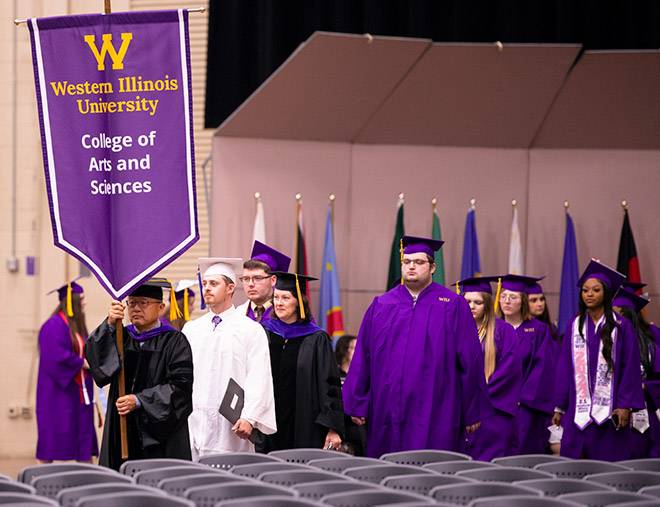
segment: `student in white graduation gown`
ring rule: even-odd
[[[234,307],[232,300],[237,281],[236,271],[242,269],[242,259],[205,258],[199,260],[202,277],[202,295],[209,311],[206,315],[186,323],[182,331],[188,339],[192,348],[195,377],[193,388],[193,412],[189,419],[191,447],[194,462],[209,454],[234,451],[254,452],[254,446],[249,437],[255,429],[266,435],[276,433],[275,409],[268,342],[265,332],[262,327]],[[245,390],[244,406],[239,420],[233,425],[218,412],[230,379],[234,380]]]

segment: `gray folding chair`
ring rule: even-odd
[[[270,452],[268,455],[290,463],[295,463],[306,464],[310,461],[315,459],[336,458],[347,458],[351,456],[347,454],[329,450],[313,448],[300,448],[296,449],[291,449],[275,451]]]
[[[646,495],[655,497],[660,498],[660,486],[646,486],[648,487],[641,488],[638,492]]]
[[[314,469],[306,465],[282,462],[260,463],[237,466],[232,469],[231,473],[235,475],[256,479],[261,475],[268,472],[279,471],[304,470],[312,470]]]
[[[317,470],[288,470],[290,471],[272,472],[268,472],[260,475],[258,479],[262,482],[286,487],[290,487],[297,484],[301,484],[310,482],[333,481],[342,480],[346,482],[351,480],[344,475]]]
[[[636,492],[645,487],[650,486],[656,486],[660,485],[660,473],[656,472],[632,471],[623,471],[621,472],[612,472],[592,474],[584,477],[583,480],[608,485],[620,491]]]
[[[389,476],[381,481],[382,486],[404,492],[410,492],[425,495],[434,487],[455,484],[475,482],[471,479],[449,475],[431,474],[413,474],[411,475]]]
[[[199,486],[188,489],[185,493],[185,497],[193,502],[196,507],[214,507],[217,503],[228,500],[264,496],[297,496],[297,491],[279,486],[272,485],[248,483],[240,482],[242,483],[231,483],[215,485]]]
[[[245,499],[230,500],[217,503],[215,507],[316,507],[323,506],[324,504],[304,499],[290,497],[274,496],[264,496]]]
[[[394,476],[418,474],[423,473],[432,474],[432,472],[419,467],[404,465],[384,464],[382,465],[367,466],[350,468],[344,471],[344,475],[360,481],[378,484],[387,477]]]
[[[546,497],[556,497],[563,494],[593,491],[613,491],[614,488],[601,484],[586,481],[579,479],[569,479],[556,478],[552,479],[539,479],[516,481],[514,484],[532,488],[541,491]]]
[[[569,501],[565,501],[554,498],[545,498],[541,497],[518,495],[520,496],[506,496],[491,498],[478,499],[471,502],[468,507],[576,507],[579,505]]]
[[[59,463],[43,464],[26,467],[19,472],[18,477],[19,481],[27,484],[31,484],[32,479],[37,476],[62,472],[71,471],[90,471],[111,473],[116,474],[114,470],[96,465],[84,463],[70,463]]]
[[[503,483],[476,483],[458,484],[433,488],[428,495],[438,501],[443,502],[462,505],[467,505],[474,500],[487,497],[510,496],[542,496],[542,492],[527,487]]]
[[[585,505],[591,507],[597,507],[613,505],[617,505],[626,502],[633,502],[643,500],[658,500],[651,497],[637,493],[617,491],[597,491],[593,492],[572,493],[561,495],[557,499],[570,501],[580,505]]]
[[[629,471],[630,469],[621,465],[609,462],[594,460],[572,460],[549,463],[545,463],[535,466],[533,470],[538,470],[550,473],[559,478],[570,478],[581,479],[586,475],[609,472],[624,471]]]
[[[219,484],[253,481],[244,477],[237,476],[233,474],[221,474],[214,472],[210,472],[206,474],[199,474],[175,477],[161,480],[158,484],[157,487],[169,495],[183,497],[187,489],[198,486]]]
[[[0,481],[0,492],[16,492],[30,494],[35,494],[36,491],[34,487],[23,483],[12,481],[6,481],[2,480],[4,481]]]
[[[170,458],[159,458],[157,459],[146,459],[130,460],[123,463],[120,467],[119,472],[124,475],[132,477],[137,473],[144,470],[159,468],[190,465],[192,462],[187,460]]]
[[[495,468],[489,468],[463,471],[456,473],[456,476],[468,478],[483,482],[506,482],[511,483],[517,481],[532,479],[554,479],[553,475],[549,473],[526,468],[512,467],[499,467]]]
[[[138,472],[133,476],[133,480],[138,484],[154,487],[163,479],[188,475],[214,473],[219,474],[226,473],[206,466],[191,463],[187,465],[149,469]]]
[[[108,474],[103,472],[93,471],[70,471],[39,476],[32,479],[32,485],[36,490],[36,494],[46,497],[54,499],[62,489],[79,486],[103,483],[132,483],[131,478],[116,474]]]
[[[495,458],[491,461],[499,466],[511,467],[534,468],[535,466],[543,463],[547,463],[563,461],[568,461],[569,458],[558,456],[542,454],[528,454],[526,455],[520,455]]]
[[[457,452],[437,450],[415,450],[411,451],[406,451],[383,454],[379,459],[399,464],[421,466],[431,463],[464,460],[471,460],[470,456]]]
[[[342,481],[335,481],[311,482],[292,486],[292,489],[296,490],[302,498],[318,501],[325,496],[336,493],[342,493],[351,491],[372,490],[378,490],[383,489],[376,485],[354,481],[340,480]]]
[[[75,507],[175,507],[195,507],[194,503],[185,499],[169,497],[157,494],[152,494],[141,492],[124,492],[122,493],[111,493],[103,495],[97,495],[85,497],[79,500]]]
[[[234,452],[232,453],[224,453],[207,455],[199,459],[199,463],[214,468],[228,471],[237,466],[260,463],[273,462],[278,462],[283,461],[278,458],[267,455],[248,452]]]
[[[658,507],[658,503],[655,499],[653,500],[640,500],[631,502],[617,503],[615,507]],[[399,507],[401,506],[396,506]]]
[[[378,491],[365,490],[367,491],[349,492],[333,494],[323,497],[322,504],[338,507],[366,507],[379,505],[409,503],[435,504],[430,498],[415,494],[384,490]]]
[[[61,490],[56,497],[57,502],[63,507],[75,507],[77,502],[84,497],[91,496],[114,493],[133,492],[137,492],[153,494],[165,495],[165,493],[157,489],[145,486],[141,486],[130,483],[111,483],[109,484],[96,484],[66,488]]]
[[[7,505],[23,503],[30,503],[43,506],[59,507],[59,505],[56,501],[42,497],[37,496],[33,494],[14,492],[0,492],[0,505]]]
[[[496,464],[487,462],[475,461],[460,460],[454,461],[440,462],[423,465],[423,469],[429,470],[435,473],[444,474],[455,474],[460,471],[469,470],[491,468],[498,468]]]
[[[617,462],[617,464],[628,467],[633,470],[644,471],[656,472],[660,472],[660,458],[648,458],[646,459],[641,459],[629,460]]]
[[[11,481],[12,479],[8,476],[4,474],[0,474],[0,481]]]
[[[341,473],[346,469],[361,466],[384,464],[383,461],[378,459],[365,457],[357,457],[349,456],[344,458],[335,458],[317,459],[309,461],[306,465],[313,467],[332,472]]]

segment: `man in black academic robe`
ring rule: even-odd
[[[192,411],[193,366],[191,348],[185,336],[170,326],[161,324],[157,317],[164,306],[162,302],[162,288],[150,281],[136,289],[128,298],[129,317],[132,323],[123,330],[125,384],[126,395],[119,398],[119,356],[116,344],[115,324],[121,325],[125,305],[118,301],[112,302],[108,317],[90,336],[85,348],[85,355],[96,383],[101,387],[110,384],[107,412],[99,461],[101,465],[118,470],[122,462],[120,440],[120,415],[127,415],[129,459],[160,458],[172,458],[191,459],[191,455],[187,420]]]

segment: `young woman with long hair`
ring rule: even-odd
[[[42,462],[69,460],[88,462],[99,453],[94,424],[94,384],[84,357],[84,345],[88,335],[85,321],[83,288],[74,281],[58,289],[59,303],[50,317],[42,326],[39,332],[39,342],[40,358],[37,383],[36,414],[38,433],[36,457]]]
[[[561,339],[557,327],[551,318],[545,294],[542,286],[538,282],[533,284],[527,289],[529,314],[534,318],[539,320],[549,326],[552,337],[555,343],[559,343]]]
[[[518,433],[516,420],[519,412],[518,406],[522,379],[521,363],[517,355],[517,335],[512,326],[495,316],[494,304],[491,285],[491,281],[497,281],[496,277],[468,278],[458,283],[469,306],[477,327],[484,357],[484,372],[489,397],[494,410],[493,415],[481,421],[481,426],[473,433],[467,436],[466,450],[474,459],[488,461],[494,458],[514,454],[517,448]]]
[[[563,341],[557,377],[556,404],[553,425],[562,424],[564,430],[561,445],[561,456],[615,461],[631,458],[631,411],[644,409],[639,348],[631,322],[613,312],[612,303],[614,294],[625,278],[620,273],[592,259],[579,281],[580,292],[579,313],[568,327]]]
[[[522,364],[522,381],[518,422],[518,453],[523,454],[542,453],[546,451],[550,434],[547,428],[553,411],[554,371],[556,357],[549,326],[529,314],[528,290],[532,290],[540,278],[510,274],[502,277],[501,286],[497,300],[497,315],[513,326],[518,336],[518,354]]]

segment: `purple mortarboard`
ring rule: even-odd
[[[544,294],[544,290],[540,284],[535,282],[528,287],[527,291],[526,291],[528,295],[543,294]]]
[[[643,288],[647,286],[647,284],[646,283],[636,282],[626,280],[622,283],[622,287],[629,289],[635,292],[642,290]]]
[[[619,307],[631,309],[637,313],[643,309],[650,301],[645,298],[639,296],[630,290],[622,286],[618,290],[612,302],[612,307]]]
[[[59,287],[48,292],[47,295],[57,292],[59,301],[66,299],[66,312],[68,317],[74,317],[71,294],[82,294],[84,291],[83,287],[75,282],[82,277],[79,276],[67,283]]]
[[[403,254],[424,253],[434,258],[434,253],[441,248],[444,243],[443,241],[426,238],[410,236],[403,236],[402,240]]]
[[[291,258],[269,246],[256,240],[255,239],[251,255],[251,259],[260,261],[268,265],[272,273],[273,271],[287,272],[290,266]]]
[[[626,278],[625,276],[614,269],[601,263],[592,258],[587,267],[578,281],[577,286],[580,287],[589,279],[598,279],[606,285],[614,292],[625,282]]]
[[[478,277],[468,278],[458,282],[454,285],[460,286],[464,294],[468,292],[483,292],[487,293],[492,294],[491,283],[494,283],[498,281],[499,277],[493,276],[486,277]]]
[[[502,277],[502,290],[507,290],[515,292],[519,292],[529,294],[535,294],[539,293],[537,287],[541,288],[537,283],[545,277],[537,277],[509,274]]]

